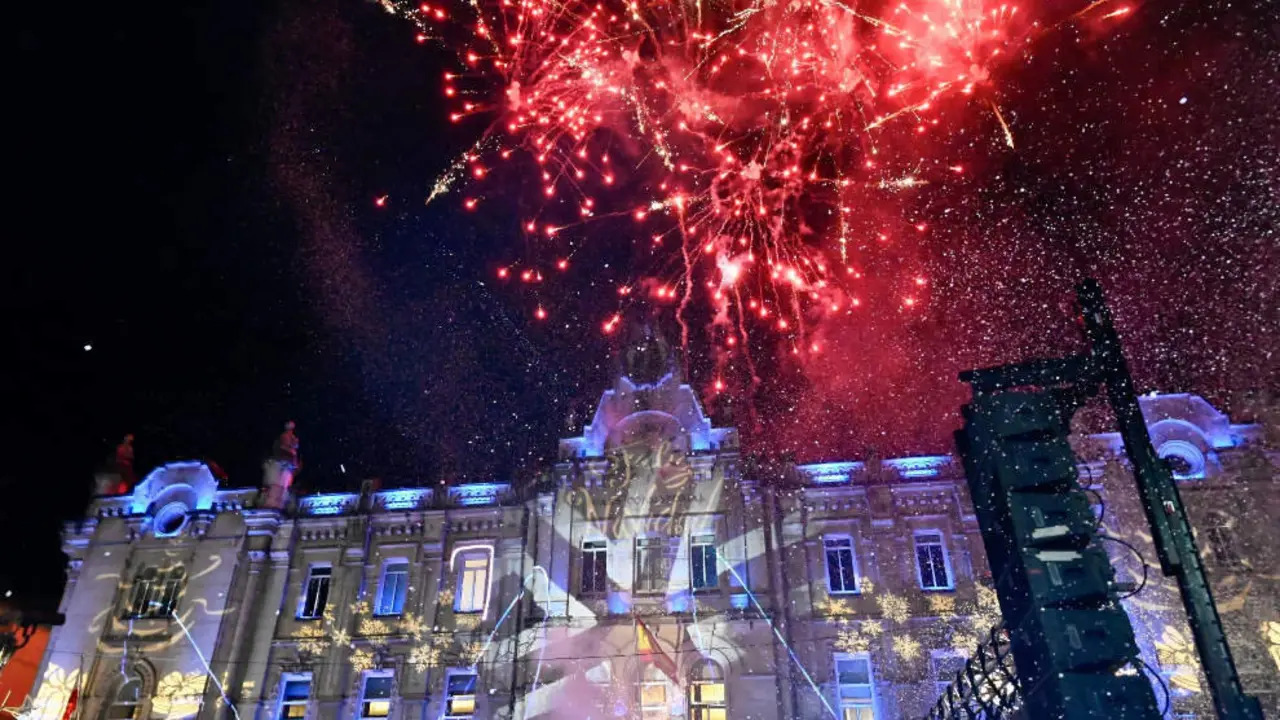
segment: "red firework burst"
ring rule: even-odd
[[[683,326],[688,305],[701,296],[711,303],[720,348],[746,347],[748,317],[788,337],[796,348],[810,348],[805,327],[825,314],[850,312],[861,303],[847,285],[860,276],[850,257],[856,246],[885,239],[864,220],[868,205],[963,172],[963,167],[929,156],[930,143],[910,139],[927,135],[943,111],[969,106],[989,110],[1011,149],[1014,139],[995,101],[993,80],[1046,19],[993,0],[914,0],[878,7],[838,0],[484,0],[441,6],[381,0],[386,9],[414,21],[422,38],[444,39],[460,21],[465,39],[444,42],[457,51],[460,69],[444,78],[453,121],[484,118],[482,137],[437,182],[428,203],[462,180],[483,183],[493,174],[490,165],[523,151],[541,180],[543,204],[523,226],[556,245],[547,258],[522,260],[523,279],[542,278],[543,263],[565,270],[576,248],[590,239],[582,226],[604,217],[631,217],[636,239],[671,254],[643,277],[618,288],[618,303],[644,288],[653,300],[672,303]],[[918,305],[922,277],[903,306]],[[602,319],[601,331],[613,332],[618,315]],[[1073,19],[1109,3],[1101,0],[1074,14]],[[949,102],[950,97],[980,96],[981,102]],[[478,203],[474,196],[462,200],[468,210]]]

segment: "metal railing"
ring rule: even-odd
[[[927,720],[998,720],[1012,717],[1021,705],[1021,689],[1016,675],[1008,632],[999,626],[991,630],[989,638],[978,647],[927,716]]]

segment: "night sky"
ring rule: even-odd
[[[440,78],[452,59],[439,47],[417,45],[407,24],[362,0],[250,3],[236,0],[199,7],[164,4],[88,6],[71,17],[58,6],[28,5],[15,25],[22,64],[10,92],[10,218],[4,323],[12,347],[3,380],[5,435],[13,445],[0,477],[6,491],[4,573],[22,595],[55,597],[60,588],[57,523],[78,515],[88,498],[93,473],[125,432],[135,432],[140,474],[163,461],[212,459],[240,486],[260,481],[260,461],[285,419],[297,420],[304,461],[301,489],[342,489],[375,475],[387,485],[508,477],[536,467],[592,406],[613,372],[610,340],[599,333],[599,320],[618,309],[607,280],[653,261],[622,243],[602,246],[557,293],[551,321],[534,323],[529,298],[496,280],[494,270],[518,252],[525,188],[518,172],[500,180],[508,199],[465,214],[456,199],[423,205],[435,177],[476,138],[475,128],[447,123]],[[889,201],[876,214],[926,219],[929,234],[867,255],[867,313],[829,322],[819,330],[827,351],[798,367],[765,341],[756,349],[766,380],[735,412],[758,450],[793,451],[806,459],[945,451],[963,393],[957,370],[1077,348],[1069,301],[1073,282],[1092,274],[1108,289],[1141,388],[1196,392],[1243,417],[1249,391],[1280,391],[1280,236],[1280,23],[1274,2],[1184,3],[1146,2],[1110,33],[1070,29],[1044,37],[1001,81],[1002,102],[1019,147],[1005,152],[988,116],[962,112],[937,143],[968,166],[965,180]],[[931,278],[926,300],[910,315],[888,302],[895,277],[919,271]],[[697,387],[706,388],[708,364],[697,333],[688,360]]]

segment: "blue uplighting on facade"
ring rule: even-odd
[[[500,496],[510,490],[510,483],[489,482],[491,483],[470,483],[449,487],[449,496],[452,501],[461,506],[480,506],[496,504]]]
[[[388,510],[400,510],[415,509],[421,507],[425,499],[430,495],[431,491],[425,488],[406,488],[380,492],[376,495],[381,498],[383,507]]]
[[[325,516],[341,514],[345,510],[354,505],[358,497],[356,493],[333,493],[313,495],[303,498],[300,503],[300,507],[305,514],[315,516]]]
[[[898,470],[904,478],[912,479],[917,478],[937,477],[943,467],[950,463],[951,457],[943,455],[941,456],[922,456],[892,459],[885,462],[885,465]]]
[[[167,504],[174,501],[181,501],[193,510],[210,510],[218,490],[217,481],[204,463],[196,461],[171,463],[158,467],[147,475],[133,490],[129,499],[130,513],[137,515],[144,514],[151,510],[154,503]]]
[[[808,464],[799,466],[798,470],[809,477],[810,482],[817,484],[846,483],[850,481],[851,475],[855,470],[864,464],[860,462],[840,461]]]
[[[625,615],[631,612],[632,607],[629,595],[622,592],[609,592],[608,601],[609,612],[614,615]]]

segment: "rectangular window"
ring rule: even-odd
[[[670,720],[671,710],[668,704],[666,679],[658,672],[646,672],[645,676],[640,685],[641,720]]]
[[[295,720],[305,717],[310,696],[311,678],[307,675],[286,675],[282,682],[280,709],[278,715],[278,720]]]
[[[725,686],[721,680],[705,681],[698,680],[691,683],[690,692],[691,720],[727,720],[727,712]]]
[[[642,593],[656,593],[665,592],[670,577],[671,565],[671,555],[669,551],[670,540],[665,537],[644,537],[636,539],[636,556],[635,591]]]
[[[125,613],[127,617],[139,619],[152,618],[167,618],[172,616],[177,607],[185,579],[185,569],[179,566],[169,569],[147,568],[140,572],[135,579],[129,599],[129,605]]]
[[[393,561],[384,565],[375,608],[375,615],[399,615],[403,612],[407,591],[409,572],[409,566],[407,562],[401,561]]]
[[[484,613],[487,603],[490,578],[490,558],[488,550],[477,550],[462,553],[458,556],[457,583],[455,595],[455,611],[461,613]]]
[[[916,561],[921,589],[927,590],[950,590],[954,588],[949,567],[949,562],[942,534],[934,531],[916,533],[914,537]]]
[[[583,542],[582,563],[582,574],[581,593],[586,594],[595,594],[604,593],[607,589],[607,540],[591,540]]]
[[[828,589],[831,593],[858,593],[857,578],[857,569],[852,537],[848,536],[829,536],[824,538],[825,558],[827,571]]]
[[[876,720],[871,662],[867,656],[846,656],[836,656],[835,662],[837,678],[839,707],[843,720]]]
[[[960,673],[966,665],[966,658],[962,655],[952,653],[935,651],[931,655],[931,674],[935,684],[936,699],[946,693],[949,687],[955,683]]]
[[[445,715],[443,720],[469,720],[476,715],[476,697],[477,675],[471,672],[450,673],[446,680]]]
[[[692,539],[691,566],[691,583],[694,590],[701,590],[714,589],[718,587],[718,575],[716,549],[716,537],[712,534],[695,535]]]
[[[312,566],[309,571],[308,576],[297,614],[297,619],[314,619],[322,616],[326,608],[332,575],[332,568],[328,566]]]
[[[385,718],[390,716],[393,679],[392,675],[388,673],[370,673],[365,676],[361,696],[361,718]]]

